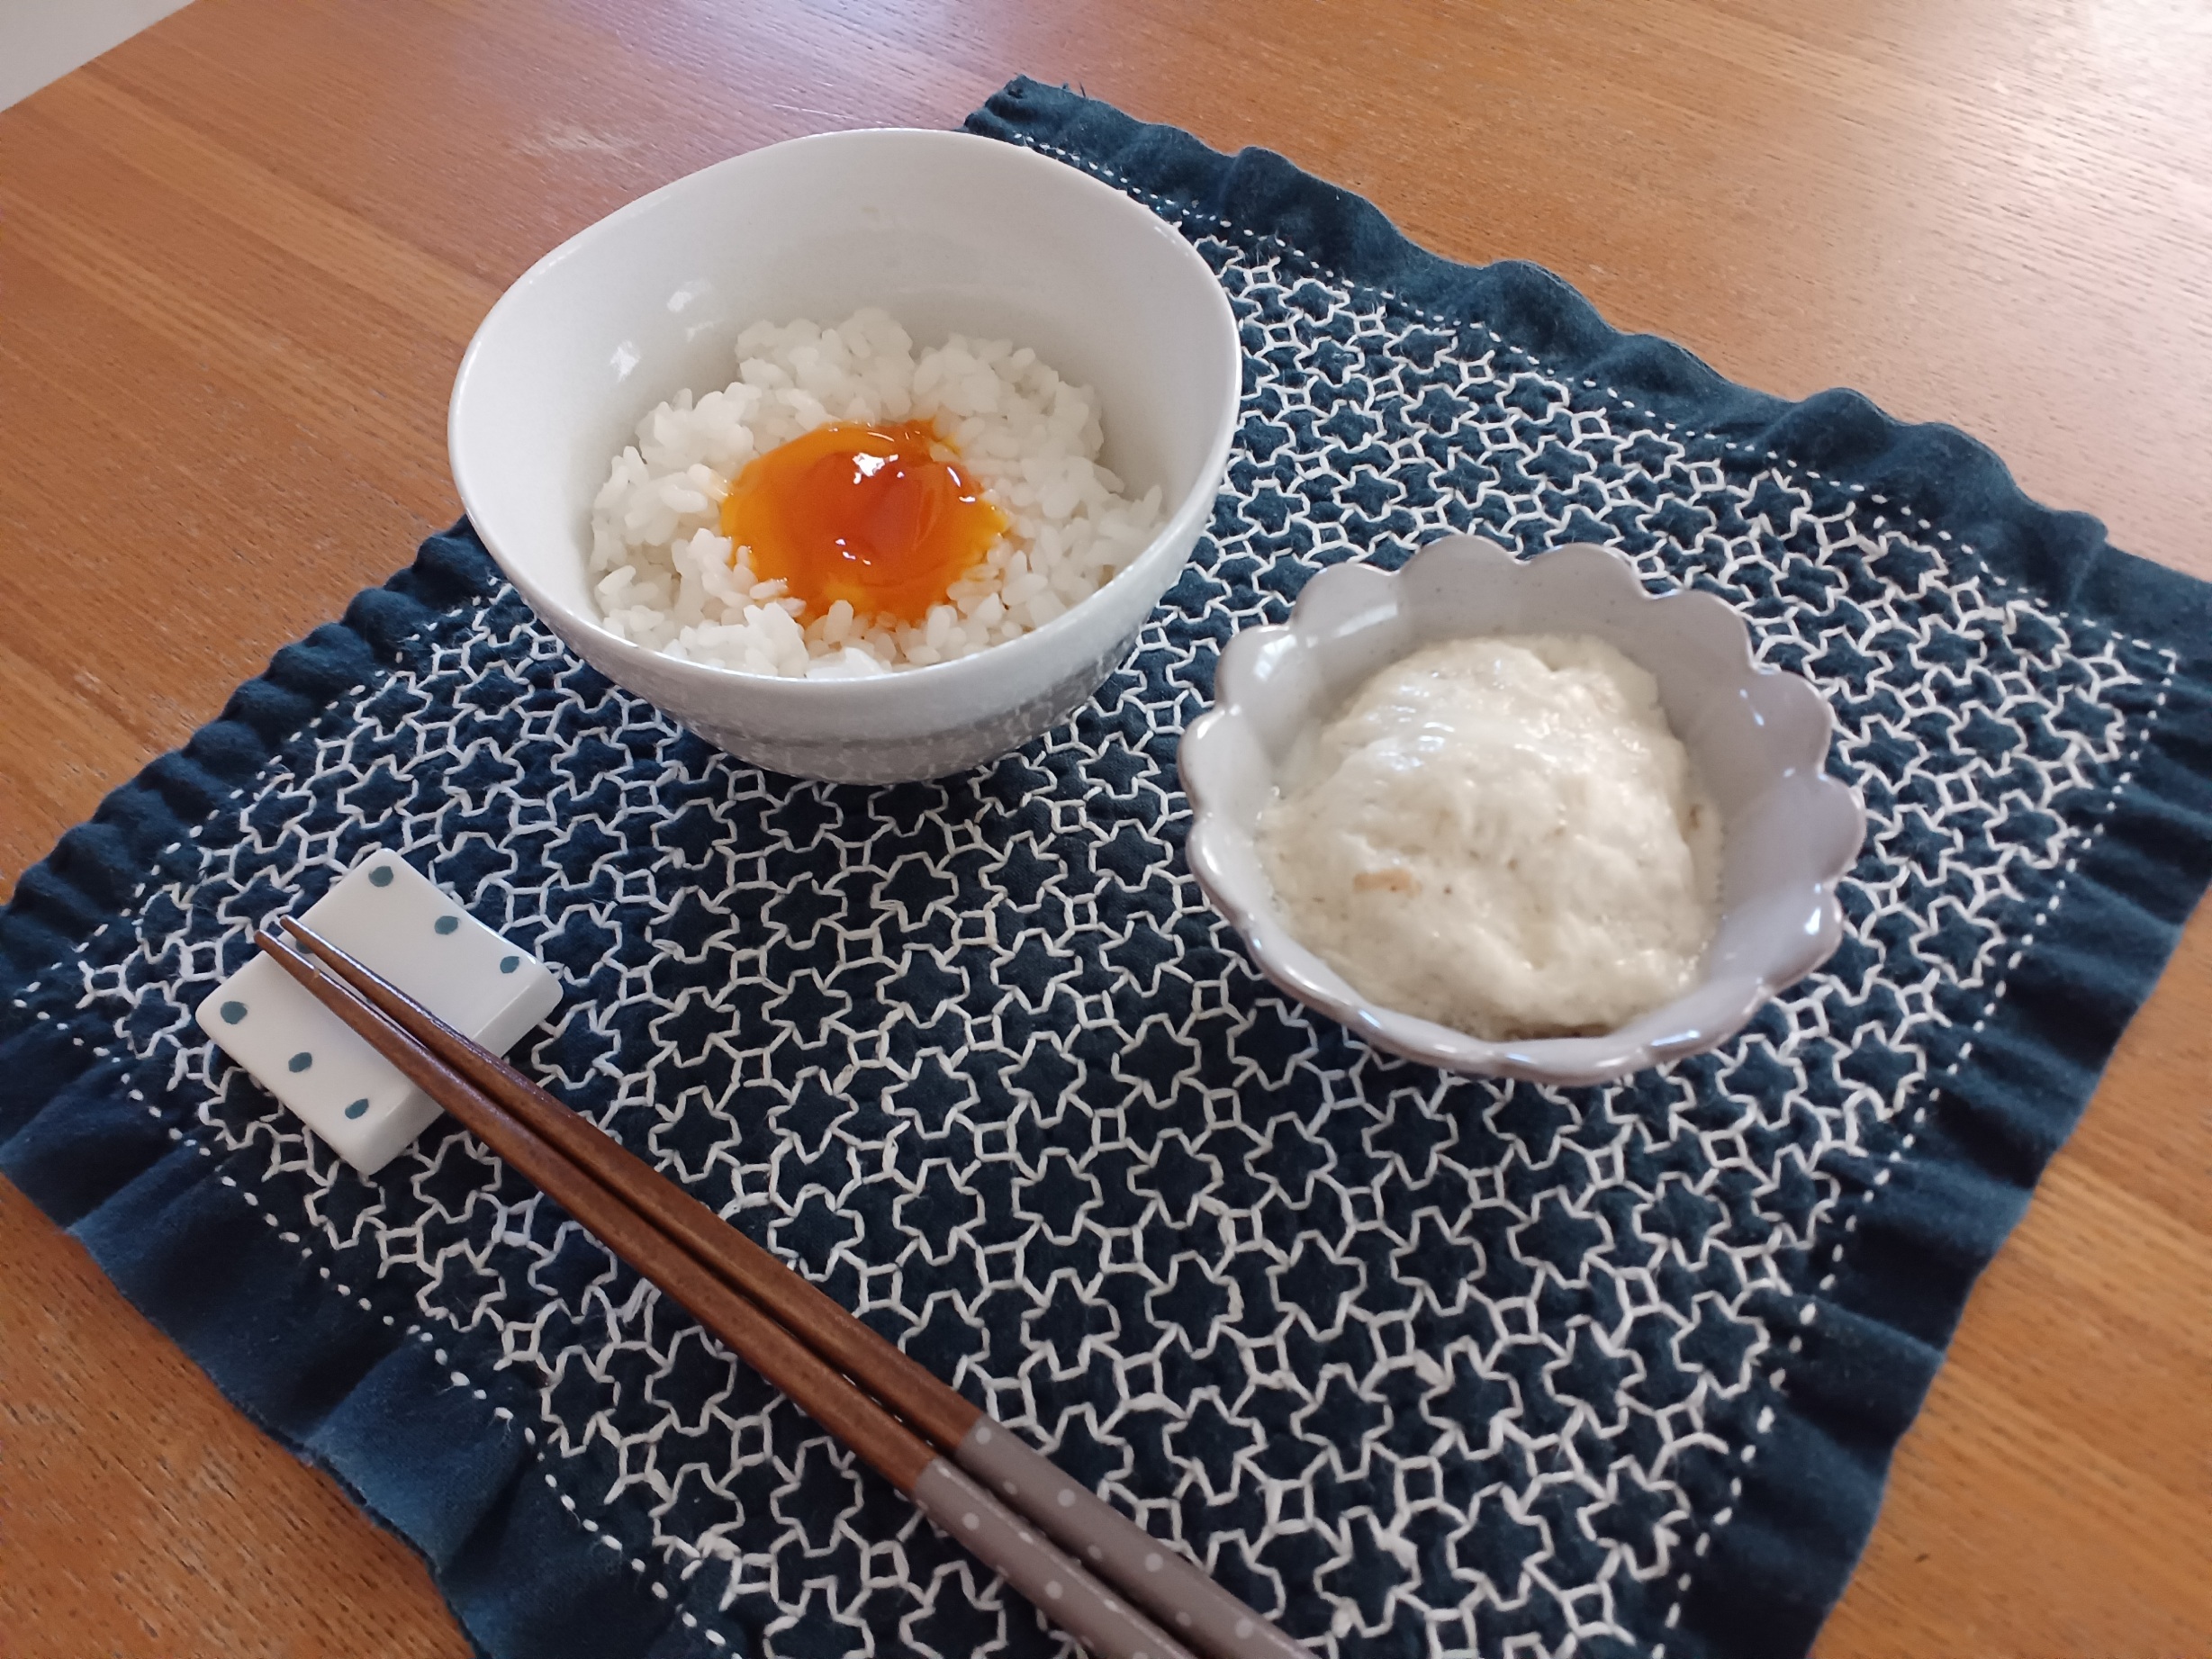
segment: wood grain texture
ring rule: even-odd
[[[1016,71],[1070,84],[1226,148],[1261,143],[1374,199],[1415,239],[1450,257],[1534,258],[1576,283],[1616,324],[1678,338],[1733,378],[1792,396],[1848,383],[1903,418],[1948,419],[1993,444],[2038,500],[2098,512],[2126,547],[2212,577],[2212,21],[2198,0],[1774,0],[1314,4],[764,0],[745,8],[644,8],[598,0],[203,0],[0,116],[0,877],[10,879],[137,767],[216,712],[230,689],[457,514],[442,443],[446,396],[465,341],[492,297],[542,251],[634,194],[732,152],[802,132],[860,124],[950,125]],[[1866,1560],[1819,1644],[1822,1659],[1955,1654],[2156,1659],[2212,1652],[2212,926],[2200,915],[2022,1226],[1985,1280],[1896,1470]],[[31,1654],[465,1654],[419,1564],[230,1410],[52,1226],[0,1191],[0,1652]]]

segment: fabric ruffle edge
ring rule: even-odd
[[[504,1655],[697,1659],[719,1653],[676,1600],[655,1598],[624,1551],[599,1547],[544,1479],[519,1420],[488,1394],[461,1384],[436,1339],[394,1328],[334,1289],[327,1276],[222,1184],[223,1164],[190,1133],[193,1103],[104,1052],[99,1035],[24,1008],[25,992],[132,908],[151,884],[189,879],[199,861],[193,833],[245,789],[314,722],[371,694],[411,643],[465,625],[501,585],[496,566],[465,521],[422,544],[411,567],[351,601],[343,618],[277,652],[265,672],[238,688],[217,719],[116,789],[23,877],[0,924],[0,1173],[80,1240],[125,1295],[193,1359],[248,1418],[305,1461],[332,1475],[364,1510],[417,1551],[478,1653]]]

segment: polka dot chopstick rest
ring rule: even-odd
[[[474,919],[452,898],[396,854],[381,849],[363,859],[301,917],[309,925],[425,1005],[444,1021],[496,1052],[503,1052],[560,1004],[560,984],[544,963]],[[372,1176],[439,1115],[440,1108],[266,957],[257,954],[199,1005],[195,1019],[214,1041],[359,1172]]]

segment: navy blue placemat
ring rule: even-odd
[[[26,873],[0,924],[0,1163],[239,1404],[420,1549],[476,1644],[495,1655],[1049,1652],[1059,1639],[758,1381],[450,1125],[367,1181],[339,1164],[205,1043],[186,1016],[273,911],[311,899],[370,846],[393,846],[560,969],[569,1000],[522,1055],[555,1087],[1326,1654],[1462,1652],[1772,1659],[1806,1648],[1868,1533],[1890,1452],[1919,1405],[1962,1306],[2159,969],[2212,864],[2212,590],[2108,548],[2094,521],[2029,504],[1992,455],[1948,428],[1900,427],[1848,392],[1788,404],[1728,384],[1675,347],[1613,333],[1569,287],[1529,266],[1456,266],[1408,246],[1370,206],[1260,151],[1228,158],[1067,93],[1016,81],[969,124],[1092,169],[1176,222],[1222,275],[1248,352],[1242,435],[1210,536],[1124,666],[1074,720],[989,768],[930,786],[835,789],[765,776],[709,749],[574,661],[504,585],[465,525],[296,647]],[[1841,718],[1832,767],[1864,790],[1872,823],[1840,951],[1720,1051],[1600,1089],[1463,1082],[1377,1055],[1269,991],[1187,878],[1173,753],[1233,628],[1277,618],[1315,568],[1348,557],[1393,564],[1447,527],[1531,549],[1582,538],[1629,550],[1652,583],[1704,586],[1747,617],[1765,660],[1811,676]]]

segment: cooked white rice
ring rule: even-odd
[[[737,340],[738,378],[695,401],[688,388],[638,423],[637,442],[616,457],[592,509],[594,593],[608,627],[625,637],[678,657],[766,675],[826,677],[863,674],[956,659],[1036,629],[1097,590],[1151,542],[1160,518],[1160,490],[1131,502],[1116,475],[1097,464],[1103,433],[1093,393],[1068,383],[1028,348],[956,336],[916,356],[908,334],[886,311],[870,307],[832,329],[806,320],[751,326]],[[889,616],[856,616],[844,600],[815,616],[779,582],[757,582],[744,549],[719,534],[721,501],[749,460],[831,420],[883,423],[927,419],[1008,521],[1008,529],[917,626]]]

